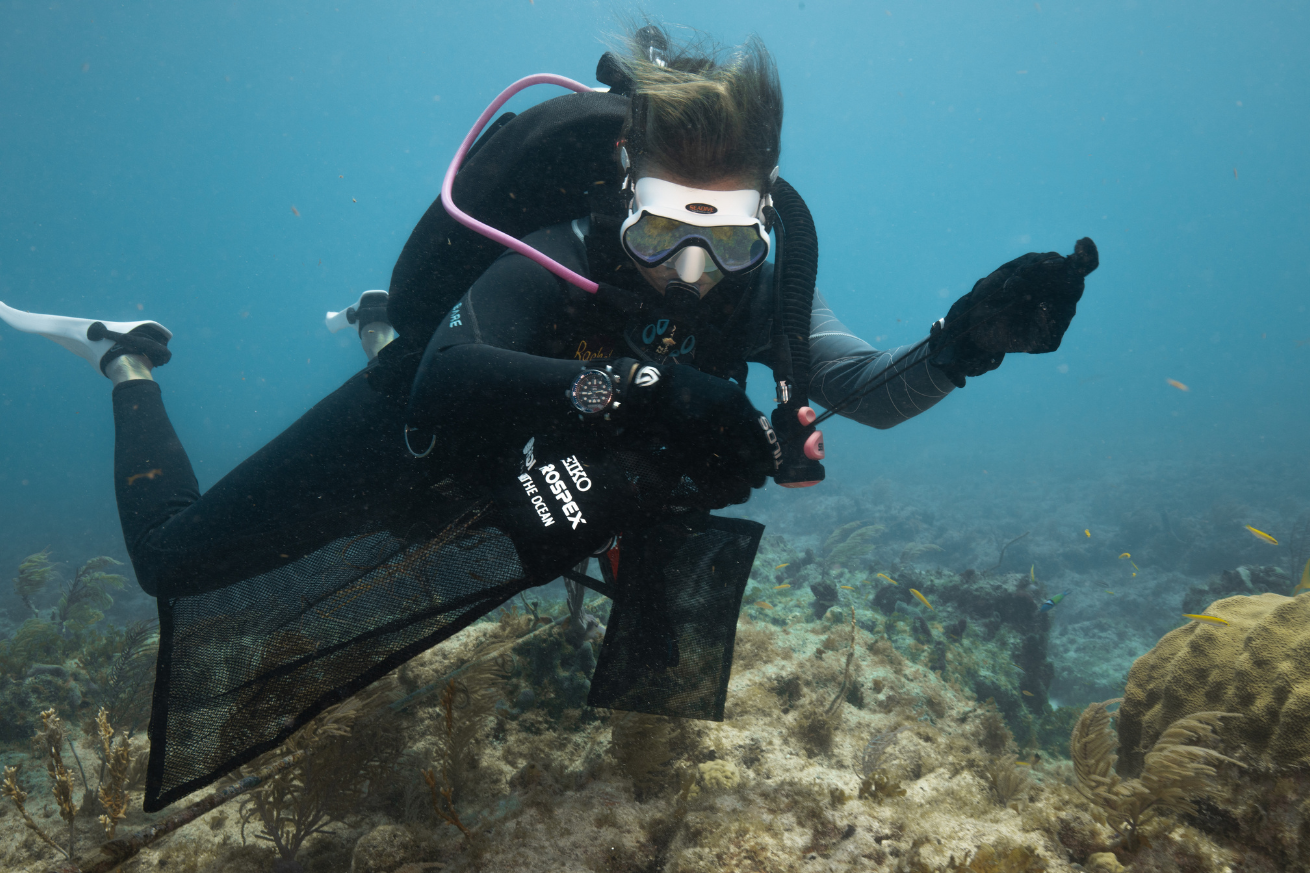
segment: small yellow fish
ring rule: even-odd
[[[764,601],[758,601],[753,604],[757,607],[771,610],[775,608],[772,605]]]
[[[1106,588],[1105,593],[1113,595],[1115,594],[1115,592],[1111,590],[1107,589]]]
[[[1030,580],[1035,582],[1035,564],[1030,566]]]
[[[1310,559],[1308,559],[1301,575],[1300,581],[1292,593],[1292,596],[1296,596],[1300,592],[1304,590],[1310,590]]]
[[[787,589],[791,587],[789,584],[784,583],[773,587],[773,590]]]
[[[1033,765],[1027,761],[1015,761],[1014,763],[1019,766],[1031,767]],[[1026,694],[1029,692],[1023,692]]]
[[[857,590],[852,586],[847,585],[843,585],[838,587],[848,590]]]
[[[1085,529],[1084,533],[1089,539],[1090,537],[1090,531],[1089,529]]]
[[[1258,538],[1273,545],[1278,545],[1278,541],[1272,536],[1249,525],[1245,525],[1246,529]]]
[[[1129,559],[1131,558],[1131,554],[1126,552],[1118,556],[1120,560],[1121,559]]]
[[[877,573],[876,576],[884,579],[894,585],[898,585],[898,583],[886,574],[882,573]]]
[[[1026,690],[1022,690],[1022,694],[1025,696],[1032,697],[1035,696],[1030,692]]]
[[[1167,384],[1183,392],[1189,392],[1190,390],[1188,386],[1181,382],[1173,379],[1166,379]]]
[[[789,563],[782,563],[776,566],[775,567],[775,571],[786,567],[789,566]]]
[[[862,580],[860,584],[870,584],[871,580],[867,579],[863,580]]]
[[[1227,620],[1214,616],[1202,614],[1183,614],[1184,617],[1194,620],[1209,623],[1224,625],[1230,624]]]
[[[930,609],[934,609],[931,604],[924,595],[915,589],[911,588],[910,593],[916,597],[921,602]]]

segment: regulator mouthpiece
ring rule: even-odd
[[[664,295],[664,303],[666,307],[678,322],[691,322],[699,306],[700,300],[700,293],[696,286],[679,280],[674,280],[667,284]]]

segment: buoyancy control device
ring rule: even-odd
[[[591,214],[594,228],[616,228],[626,212],[622,170],[615,156],[633,87],[609,52],[600,59],[596,76],[609,90],[586,90],[550,99],[519,114],[503,113],[471,143],[450,182],[449,193],[461,212],[515,240],[543,227]],[[778,241],[774,275],[773,372],[779,407],[773,413],[775,427],[783,441],[784,459],[774,480],[783,485],[810,484],[823,478],[821,439],[806,420],[809,380],[809,330],[819,245],[813,219],[801,195],[781,177],[772,185],[769,224]],[[452,215],[442,196],[433,203],[413,231],[392,272],[388,315],[401,337],[382,352],[369,381],[386,394],[405,398],[429,337],[454,305],[505,247]],[[599,304],[628,309],[642,304],[631,293],[602,282],[592,284]],[[502,97],[537,82],[568,83],[559,76],[533,76],[511,85]]]

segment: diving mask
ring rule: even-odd
[[[736,273],[755,268],[766,259],[770,246],[768,232],[763,223],[763,209],[771,203],[769,197],[754,189],[717,191],[687,187],[653,177],[642,177],[635,182],[630,214],[620,227],[620,236],[625,250],[638,264],[653,268],[672,260],[683,281],[696,282],[705,267],[706,254],[723,273]]]

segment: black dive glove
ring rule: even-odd
[[[1084,291],[1084,277],[1098,267],[1098,249],[1090,238],[1078,239],[1074,253],[1066,258],[1055,252],[1026,254],[1006,264],[975,284],[972,290],[953,304],[946,317],[932,326],[929,340],[930,362],[944,372],[956,387],[964,387],[966,376],[976,376],[997,368],[1007,352],[1039,354],[1057,350]]]
[[[747,501],[752,489],[760,488],[775,470],[780,452],[776,436],[767,418],[753,407],[743,390],[732,383],[684,365],[641,365],[630,359],[619,359],[613,368],[625,374],[621,416],[616,416],[616,422],[641,432],[658,434],[680,468],[693,481],[712,509]]]

